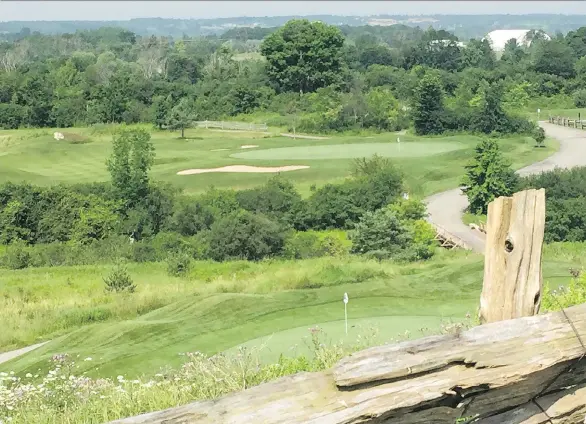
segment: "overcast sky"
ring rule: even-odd
[[[273,16],[325,14],[359,16],[379,14],[397,15],[402,14],[416,15],[435,14],[511,14],[548,13],[559,14],[561,10],[566,14],[586,14],[586,1],[502,1],[498,2],[484,1],[300,1],[191,1],[105,1],[0,1],[0,21],[27,20],[122,20],[134,18],[154,17],[175,18],[208,18],[250,16]]]

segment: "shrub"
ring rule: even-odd
[[[122,292],[135,293],[136,286],[133,281],[125,266],[119,263],[113,268],[107,277],[103,278],[105,286],[105,290],[108,292],[114,292],[118,293]]]
[[[544,129],[540,127],[536,127],[532,134],[532,136],[535,140],[538,147],[544,147],[545,139],[546,138],[545,131]]]
[[[408,227],[401,222],[395,214],[387,208],[371,212],[367,212],[356,225],[354,230],[349,234],[352,241],[352,253],[365,254],[369,252],[388,252],[389,257],[395,256],[401,251],[407,248],[412,240],[412,235],[409,231]]]
[[[28,267],[31,263],[31,258],[30,249],[24,241],[20,240],[15,240],[6,248],[2,262],[3,262],[4,266],[10,269],[23,269]]]
[[[41,267],[44,266],[48,266],[52,267],[65,265],[67,262],[67,258],[69,253],[67,244],[61,243],[50,243],[48,244],[38,244],[31,248],[32,262],[33,266]]]
[[[355,203],[355,195],[358,184],[354,181],[348,181],[341,184],[326,184],[312,194],[307,203],[307,215],[304,221],[304,227],[319,230],[331,229],[335,228],[342,229],[346,229],[351,228],[353,222],[356,222],[364,212],[363,208]]]
[[[583,108],[586,107],[586,89],[582,89],[575,91],[573,94],[573,99],[575,107],[579,108]]]
[[[392,166],[392,164],[390,160],[375,153],[372,157],[368,158],[364,157],[362,158],[357,158],[352,161],[351,175],[356,178],[372,175],[374,175],[379,172]]]
[[[400,258],[407,261],[413,261],[429,259],[434,255],[436,249],[437,243],[435,239],[435,231],[431,224],[421,219],[409,221],[408,224],[413,236],[412,242],[408,247],[405,252]]]
[[[306,209],[305,226],[316,230],[333,229],[350,229],[366,211],[374,211],[390,203],[398,198],[403,190],[403,177],[400,171],[382,158],[375,156],[370,159],[357,160],[354,165],[354,178],[339,184],[327,184],[312,194],[307,202]]]
[[[259,260],[265,257],[279,254],[283,248],[284,238],[284,233],[278,224],[261,215],[256,215],[246,211],[237,211],[227,216],[214,223],[209,233],[209,254],[211,259],[220,261],[232,258],[236,259]]]
[[[191,252],[192,249],[189,243],[184,237],[177,233],[169,232],[160,232],[151,241],[150,243],[154,248],[157,253],[158,259],[164,259],[170,254]]]
[[[420,220],[424,219],[427,215],[425,204],[419,200],[415,199],[400,199],[390,205],[389,208],[400,220]]]
[[[212,212],[216,219],[226,216],[235,211],[239,210],[240,206],[237,200],[236,191],[232,190],[220,190],[212,187],[198,198],[202,205],[208,207]]]
[[[520,189],[537,188],[545,188],[546,199],[557,199],[562,200],[574,198],[581,196],[586,196],[586,167],[576,167],[569,169],[563,169],[559,168],[538,174],[527,176],[520,179],[519,183]]]
[[[189,271],[191,263],[191,259],[188,255],[182,254],[171,254],[167,259],[167,272],[169,276],[178,277],[184,275]]]
[[[297,222],[297,216],[302,208],[302,199],[295,187],[291,182],[278,175],[268,180],[263,186],[247,190],[238,191],[236,197],[240,206],[247,211],[259,213],[263,214],[269,218],[293,225]]]
[[[519,185],[521,189],[536,188],[544,188],[546,195],[546,212],[545,241],[549,243],[556,241],[581,241],[586,240],[586,167],[578,167],[571,169],[557,169],[522,178]]]
[[[303,259],[326,256],[339,256],[349,253],[350,246],[351,244],[347,238],[345,232],[339,231],[311,231],[291,232],[285,241],[283,251],[283,256],[290,259]]]
[[[192,236],[205,229],[209,229],[214,220],[214,214],[210,207],[203,205],[200,201],[186,197],[180,200],[176,206],[175,209],[172,220],[172,229],[185,236]]]
[[[131,250],[131,259],[135,262],[141,263],[144,262],[153,262],[157,260],[157,252],[154,246],[147,242],[140,241],[142,242],[133,243]]]

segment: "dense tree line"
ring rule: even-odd
[[[230,118],[256,120],[306,131],[334,131],[365,128],[391,130],[405,128],[411,119],[418,123],[442,114],[437,123],[415,125],[420,133],[464,130],[486,132],[524,132],[532,130],[516,115],[524,108],[546,104],[566,106],[586,104],[586,95],[583,88],[586,76],[586,27],[546,40],[536,34],[530,48],[519,46],[511,39],[498,59],[486,41],[468,40],[462,45],[454,35],[444,30],[423,30],[406,26],[380,27],[336,27],[318,22],[295,20],[269,32],[262,29],[232,30],[225,37],[204,37],[194,38],[142,37],[121,28],[108,28],[57,35],[24,34],[15,41],[0,43],[0,127],[64,127],[109,122],[120,123],[151,122],[161,128],[184,129],[194,120]]]
[[[586,241],[586,166],[569,169],[559,169],[521,178],[518,185],[518,189],[538,188],[545,188],[546,202],[545,242],[568,241]]]
[[[402,201],[403,177],[388,161],[378,157],[358,160],[352,177],[341,183],[326,185],[314,191],[309,198],[303,199],[291,182],[277,175],[262,186],[242,191],[210,189],[200,196],[184,196],[171,186],[149,181],[149,170],[154,160],[154,152],[149,133],[143,130],[123,130],[114,135],[113,152],[106,165],[111,175],[111,182],[65,186],[38,187],[25,183],[6,183],[0,186],[0,244],[9,245],[1,262],[5,266],[19,268],[31,265],[55,265],[117,258],[122,250],[129,259],[143,261],[168,259],[169,255],[182,254],[192,258],[217,260],[236,259],[258,260],[270,256],[308,257],[341,252],[340,240],[330,237],[320,238],[316,230],[351,230],[355,252],[367,254],[375,250],[397,259],[420,259],[433,255],[433,236],[426,235],[429,229],[423,221],[424,207],[419,201]],[[393,215],[396,236],[385,234],[382,242],[371,243],[372,236],[382,237],[379,215],[368,215],[384,209],[384,217]]]

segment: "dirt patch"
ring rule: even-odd
[[[257,145],[243,145],[239,147],[242,149],[246,149],[260,147]]]
[[[304,169],[308,169],[310,166],[293,166],[271,167],[260,167],[244,165],[233,165],[231,166],[226,166],[218,168],[202,169],[191,169],[177,172],[177,175],[187,175],[218,172],[221,173],[270,173],[285,172]]]

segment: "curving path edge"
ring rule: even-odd
[[[425,199],[429,215],[428,220],[444,229],[449,233],[459,238],[469,245],[473,251],[484,254],[485,237],[483,233],[472,229],[462,222],[462,216],[468,204],[466,196],[462,192],[460,187],[433,195]],[[549,137],[557,139],[560,145],[558,151],[544,160],[525,167],[516,172],[521,176],[549,171],[557,167],[566,168],[586,165],[586,134],[584,130],[565,127],[545,122],[538,122]]]
[[[11,351],[2,353],[0,353],[0,364],[7,362],[17,357],[29,352],[42,346],[47,343],[49,342],[47,341],[48,342],[44,342],[32,345],[26,347]]]

